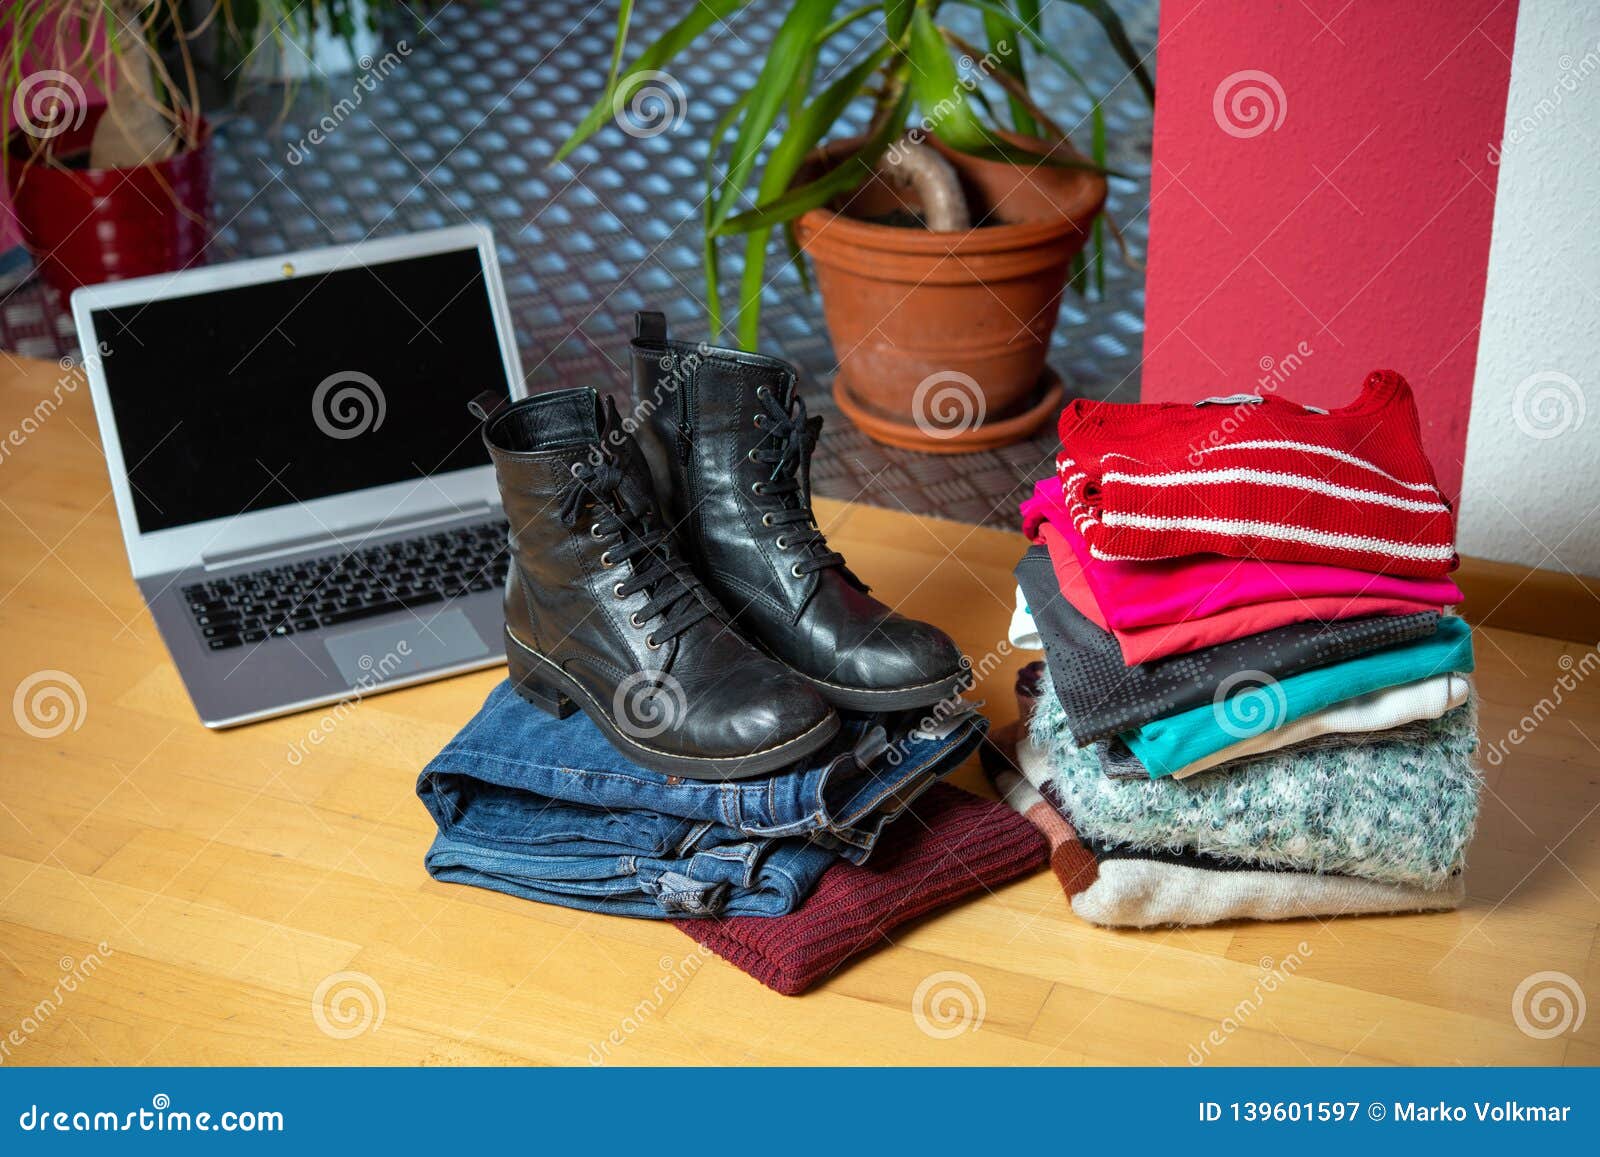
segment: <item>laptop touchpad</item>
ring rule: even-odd
[[[421,614],[405,621],[349,630],[324,639],[327,650],[349,685],[369,687],[417,673],[436,670],[482,657],[490,652],[465,613],[458,609],[447,609],[434,614]]]

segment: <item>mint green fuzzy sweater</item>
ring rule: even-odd
[[[1481,777],[1475,765],[1477,704],[1471,702],[1427,723],[1423,742],[1362,742],[1266,756],[1242,769],[1204,774],[1189,780],[1115,780],[1104,775],[1093,747],[1076,748],[1058,700],[1047,681],[1030,723],[1033,740],[1049,753],[1055,786],[1072,823],[1084,837],[1146,849],[1188,850],[1299,870],[1353,875],[1386,882],[1436,888],[1461,866],[1475,826]]]

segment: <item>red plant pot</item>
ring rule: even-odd
[[[173,271],[199,262],[210,236],[210,128],[203,119],[199,122],[198,145],[157,163],[129,168],[95,169],[66,167],[38,162],[27,166],[30,143],[18,129],[8,139],[7,185],[25,242],[43,279],[64,295],[82,285]],[[96,123],[105,112],[104,104],[89,107],[82,122],[52,142],[54,157],[67,164],[86,159]]]

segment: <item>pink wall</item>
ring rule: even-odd
[[[1487,157],[1501,137],[1517,11],[1516,0],[1430,0],[1344,5],[1337,1],[1162,0],[1142,401],[1172,401],[1261,388],[1315,404],[1342,404],[1372,368],[1396,368],[1410,380],[1418,396],[1429,453],[1448,493],[1459,491],[1492,221],[1496,170]]]

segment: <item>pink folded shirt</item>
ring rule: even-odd
[[[1330,597],[1400,600],[1409,604],[1406,614],[1420,606],[1436,608],[1461,602],[1461,591],[1449,578],[1426,579],[1380,574],[1337,566],[1198,555],[1169,560],[1122,562],[1093,559],[1064,503],[1059,479],[1037,481],[1033,496],[1021,503],[1024,534],[1040,542],[1039,527],[1046,522],[1057,529],[1076,557],[1108,628],[1123,630],[1184,622],[1240,607]],[[1354,613],[1312,617],[1352,618]],[[1305,616],[1271,624],[1305,620]]]
[[[1184,622],[1131,628],[1109,627],[1078,559],[1054,524],[1046,521],[1039,528],[1040,539],[1049,551],[1053,570],[1063,594],[1079,612],[1115,637],[1127,667],[1216,645],[1297,622],[1325,622],[1360,617],[1409,614],[1440,609],[1437,605],[1417,603],[1409,600],[1360,596],[1325,596],[1243,605]]]

